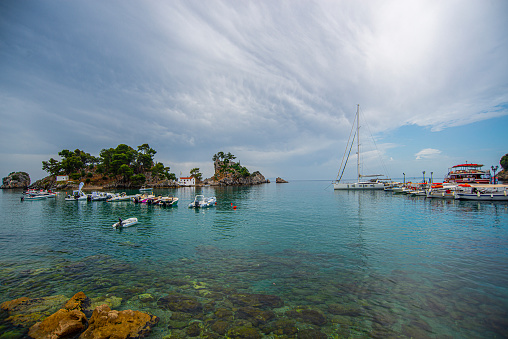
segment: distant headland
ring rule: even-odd
[[[31,184],[29,174],[25,172],[13,172],[3,179],[1,188],[69,189],[78,187],[80,181],[85,183],[84,189],[107,189],[138,188],[142,186],[157,188],[170,187],[211,185],[216,186],[247,185],[256,185],[270,182],[258,171],[250,172],[247,168],[232,160],[237,158],[232,153],[217,152],[212,158],[214,165],[214,175],[210,178],[203,179],[199,168],[193,168],[187,177],[177,178],[175,174],[170,172],[170,167],[166,167],[162,162],[155,161],[154,157],[157,152],[147,144],[143,144],[136,149],[124,144],[120,144],[115,148],[103,149],[97,157],[78,149],[71,151],[65,149],[57,154],[61,157],[60,161],[52,158],[47,161],[42,161],[42,169],[49,173],[48,176]]]

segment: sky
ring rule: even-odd
[[[495,166],[508,151],[508,0],[363,0],[308,0],[204,1],[198,0],[144,1],[122,0],[30,1],[4,0],[0,2],[0,177],[15,171],[28,171],[33,182],[49,174],[42,170],[42,160],[59,159],[58,151],[79,149],[98,157],[101,150],[126,144],[134,148],[147,142],[156,151],[155,160],[162,163],[178,176],[187,176],[192,168],[199,168],[205,179],[213,175],[212,156],[220,151],[232,153],[250,172],[259,171],[267,178],[330,180],[336,179],[357,109],[360,104],[361,174],[382,174],[394,178],[421,178],[423,170],[441,179],[452,165],[467,162]],[[349,161],[343,178],[356,178],[356,157]]]

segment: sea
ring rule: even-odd
[[[54,199],[21,202],[21,190],[0,190],[0,303],[22,297],[39,298],[61,295],[70,298],[79,291],[95,301],[109,303],[112,309],[141,311],[160,317],[147,338],[180,338],[184,337],[235,338],[508,338],[508,203],[459,201],[397,195],[383,191],[334,191],[329,181],[301,181],[243,187],[193,187],[154,190],[155,194],[179,197],[178,207],[163,207],[121,202],[64,201],[64,193]],[[10,338],[25,338],[29,329],[12,325],[3,311],[0,330]],[[217,197],[217,205],[206,209],[188,208],[189,203],[199,194]],[[129,228],[113,229],[114,222],[130,217],[138,217],[139,223]],[[168,306],[168,295],[197,307]]]

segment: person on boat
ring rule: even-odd
[[[122,220],[120,217],[119,220],[118,226],[122,226]]]

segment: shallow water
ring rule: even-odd
[[[277,316],[261,324],[236,314],[228,326],[253,326],[260,335],[273,338],[276,332],[269,329],[279,320],[289,320],[298,331],[314,330],[332,337],[359,337],[500,338],[508,336],[508,204],[414,198],[383,192],[357,192],[335,191],[324,181],[296,181],[286,184],[271,184],[249,187],[164,189],[155,193],[180,197],[179,207],[167,208],[122,202],[65,202],[63,196],[43,201],[20,201],[20,191],[4,190],[0,192],[0,210],[3,220],[0,224],[0,302],[26,296],[31,298],[61,294],[70,297],[81,290],[91,298],[115,296],[123,301],[115,309],[134,309],[157,315],[161,320],[149,337],[154,338],[185,333],[185,325],[176,326],[170,318],[173,312],[161,306],[160,299],[172,293],[191,296],[205,306],[199,315],[193,314],[191,320],[200,322],[201,333],[210,332],[218,309],[239,310],[234,297],[240,293],[279,296],[285,305],[269,308]],[[196,194],[216,195],[218,203],[215,207],[199,210],[186,208]],[[126,218],[136,216],[140,221],[134,227],[115,230],[111,226],[119,217]],[[321,318],[303,317],[301,309],[314,310]],[[139,296],[148,293],[154,297],[150,302],[141,301]],[[286,329],[279,337],[295,337],[295,333]]]

